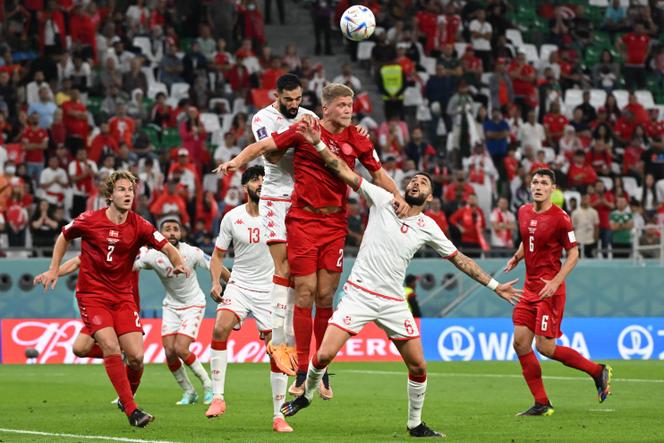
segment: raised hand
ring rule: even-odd
[[[298,124],[297,128],[297,132],[308,142],[314,145],[318,144],[320,141],[320,133],[321,133],[319,121],[313,117],[309,115],[304,115]]]
[[[516,305],[520,300],[523,293],[523,289],[514,288],[513,285],[517,283],[519,279],[514,279],[514,280],[507,282],[499,284],[495,291],[499,296],[511,304]]]

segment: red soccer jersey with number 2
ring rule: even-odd
[[[133,264],[141,246],[148,245],[160,250],[168,242],[152,225],[134,212],[129,211],[126,221],[121,224],[114,224],[106,215],[106,208],[85,212],[63,228],[62,232],[66,240],[70,241],[76,238],[81,238],[80,270],[76,289],[77,297],[86,297],[103,298],[115,302],[123,300],[133,300],[134,282]]]
[[[568,250],[577,245],[575,237],[574,229],[569,216],[562,209],[555,205],[541,213],[536,213],[533,204],[529,203],[520,207],[518,215],[520,235],[522,239],[525,258],[526,276],[523,299],[527,301],[534,301],[539,299],[539,293],[545,284],[541,279],[551,280],[560,271],[561,263],[562,249]],[[557,294],[564,294],[565,288],[564,281],[559,288]]]

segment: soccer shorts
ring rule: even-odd
[[[543,336],[549,338],[557,338],[562,335],[561,328],[563,317],[566,298],[565,292],[559,292],[553,296],[542,300],[531,300],[537,296],[531,294],[527,294],[524,290],[524,298],[514,308],[512,317],[514,325],[525,326],[539,336]]]
[[[95,297],[77,297],[77,299],[82,321],[87,329],[86,333],[92,336],[99,330],[107,327],[111,327],[115,330],[117,337],[132,332],[137,332],[144,333],[137,308],[133,300],[111,301]]]
[[[178,334],[187,336],[193,339],[197,338],[205,312],[205,305],[195,305],[193,306],[179,307],[167,306],[163,306],[163,312],[161,333],[162,337],[165,336]]]
[[[333,315],[329,321],[330,325],[336,326],[352,335],[358,334],[366,324],[373,321],[384,331],[391,340],[407,340],[421,337],[417,325],[406,300],[388,299],[368,292],[346,283],[344,287],[344,294]]]
[[[233,283],[229,283],[226,287],[221,300],[216,311],[224,310],[232,312],[237,318],[241,325],[244,320],[250,315],[256,320],[256,324],[258,329],[261,334],[271,332],[271,296],[270,291],[258,291],[240,287]]]
[[[278,243],[283,243],[287,242],[286,220],[286,215],[291,205],[290,199],[266,197],[261,197],[259,204],[259,212],[262,218],[264,234],[267,244]]]
[[[286,226],[288,234],[288,259],[291,275],[296,276],[310,275],[322,269],[334,272],[342,272],[344,248],[347,231],[347,219],[344,211],[332,214],[317,214],[298,208],[291,208],[286,218]]]

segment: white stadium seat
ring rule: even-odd
[[[639,103],[647,110],[655,106],[655,102],[651,91],[647,90],[636,90],[635,94]],[[661,114],[660,117],[661,119]]]
[[[359,61],[366,61],[371,60],[372,51],[376,43],[372,41],[363,41],[358,44],[357,53],[357,57]]]
[[[516,29],[507,29],[506,32],[506,38],[511,41],[514,46],[518,47],[524,44],[523,40],[522,35],[520,30]]]
[[[559,49],[557,45],[549,44],[543,44],[540,48],[540,57],[539,55],[540,60],[544,62],[548,61],[551,53],[558,50]]]
[[[616,99],[618,107],[621,109],[625,107],[628,103],[628,98],[629,94],[627,90],[614,90],[613,93]]]

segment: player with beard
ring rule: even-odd
[[[219,303],[212,338],[210,363],[212,376],[213,400],[205,415],[210,419],[226,413],[224,390],[227,365],[227,343],[232,330],[240,327],[249,314],[255,319],[258,330],[267,345],[271,338],[271,293],[274,267],[269,253],[258,209],[265,170],[262,166],[253,166],[244,171],[242,178],[242,184],[248,197],[247,203],[237,207],[227,213],[221,221],[220,230],[210,264],[212,284],[211,297]],[[286,423],[280,409],[285,397],[288,378],[276,365],[274,360],[270,358],[271,371],[270,376],[273,404],[273,430],[280,432],[292,432],[292,428]],[[234,257],[232,272],[223,266],[224,254],[233,243]],[[221,279],[225,282],[226,288],[222,290]]]
[[[328,168],[348,185],[365,197],[370,207],[367,227],[356,259],[344,289],[344,294],[330,321],[321,345],[309,365],[304,395],[284,404],[281,410],[288,417],[309,405],[327,367],[350,337],[359,333],[366,323],[374,322],[385,331],[400,353],[408,369],[408,415],[407,428],[410,435],[416,437],[434,437],[443,435],[428,427],[421,418],[426,388],[426,364],[418,328],[403,294],[402,285],[407,267],[414,254],[424,245],[428,245],[470,277],[494,291],[502,298],[513,304],[519,300],[521,291],[512,287],[518,280],[501,284],[481,269],[474,261],[458,251],[446,237],[435,221],[422,213],[426,204],[432,200],[432,181],[427,173],[417,172],[407,185],[404,198],[410,206],[405,217],[399,218],[394,210],[394,195],[368,182],[352,171],[345,161],[334,154],[320,138],[320,126],[317,121],[305,118],[298,130],[317,150]]]

